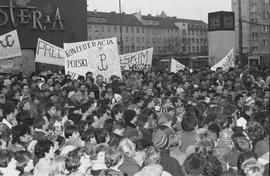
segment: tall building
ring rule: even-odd
[[[127,14],[123,13],[121,14],[114,12],[107,13],[94,11],[88,11],[87,18],[88,40],[92,40],[113,37],[117,37],[120,52],[120,27],[122,27],[122,39],[123,53],[128,53],[137,51],[152,47],[154,47],[154,55],[158,56],[163,55],[188,55],[201,54],[201,52],[207,53],[208,46],[207,45],[207,24],[202,21],[196,20],[191,20],[179,19],[175,17],[169,17],[163,12],[157,16],[152,16],[151,14],[143,15],[140,12],[132,14]]]
[[[245,62],[251,65],[256,64],[264,65],[269,67],[270,51],[270,7],[269,0],[241,0],[241,7],[242,29],[242,51],[244,55],[247,59]],[[235,13],[235,22],[236,46],[236,54],[239,53],[239,48],[238,44],[239,40],[239,0],[232,0],[232,9]]]
[[[208,31],[208,27],[206,23],[202,21],[198,20],[178,19],[177,19],[175,24],[176,24],[179,29],[179,31],[181,38],[181,42],[182,46],[181,51],[184,55],[207,55],[208,51],[208,39],[207,35]]]

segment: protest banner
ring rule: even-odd
[[[152,65],[153,48],[149,48],[149,49],[138,51],[139,52],[130,53],[118,56],[120,57],[120,65],[122,70],[136,70],[151,69]]]
[[[14,57],[22,55],[21,50],[20,44],[17,32],[17,30],[14,30],[10,32],[0,36],[0,59],[5,59]]]
[[[66,55],[65,62],[65,73],[69,75],[73,78],[77,78],[80,74],[84,76],[89,71],[93,72],[93,76],[102,75],[107,82],[112,74],[122,78],[117,45],[117,38],[108,38],[106,39],[80,42],[72,43],[64,43],[64,50]]]
[[[64,58],[65,58],[65,54],[63,49],[54,45],[39,38],[37,43],[36,52],[35,62],[43,63],[48,64],[63,66],[65,65]]]
[[[182,64],[177,61],[173,58],[171,58],[171,70],[170,71],[175,73],[179,71],[180,70],[184,70],[185,69],[185,65]]]
[[[0,62],[0,72],[7,73],[18,73],[22,72],[22,74],[26,76],[31,74],[34,70],[35,71],[34,51],[32,50],[23,50],[21,51],[22,55],[20,56],[19,56],[7,59],[1,59]]]
[[[218,63],[211,67],[212,72],[213,71],[217,71],[215,70],[220,67],[224,70],[222,71],[229,71],[227,70],[231,67],[235,67],[235,59],[233,53],[233,49],[231,49],[225,57],[218,62]]]

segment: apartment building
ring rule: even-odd
[[[269,0],[241,0],[241,7],[242,29],[242,39],[243,43],[242,50],[247,59],[246,63],[249,63],[249,65],[258,64],[270,67],[269,66],[270,52],[270,9]],[[239,17],[238,19],[239,13],[239,0],[232,0],[232,9],[235,13],[235,17],[236,29],[235,31],[236,35],[236,48],[239,52],[238,46],[239,36]]]
[[[154,55],[180,55],[184,54],[186,55],[190,54],[207,53],[207,24],[202,21],[181,19],[167,16],[164,12],[157,16],[152,16],[151,14],[143,15],[140,12],[132,14],[126,14],[124,13],[120,14],[115,12],[105,13],[106,12],[89,11],[87,15],[87,22],[88,40],[92,40],[113,37],[117,37],[120,52],[120,34],[121,36],[120,28],[122,28],[122,41],[123,53],[127,53],[142,50],[147,48],[154,47]]]

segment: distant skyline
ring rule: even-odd
[[[208,21],[208,13],[218,11],[231,11],[231,0],[121,0],[122,7],[122,11],[128,14],[137,12],[141,11],[143,15],[151,14],[154,16],[159,15],[163,11],[169,16],[175,16],[179,18],[201,20],[207,23]],[[118,13],[119,11],[119,0],[88,0],[88,10],[92,11],[96,10],[100,12],[109,12],[114,11]]]

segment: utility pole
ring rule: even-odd
[[[120,26],[120,49],[122,55],[123,53],[123,41],[122,30],[122,26],[121,21],[123,20],[120,19],[120,24],[119,22]],[[121,0],[119,0],[119,8],[120,18],[121,18],[122,13],[121,10]]]
[[[241,10],[241,0],[238,0],[238,14],[239,12],[238,17],[239,18],[238,21],[239,25],[238,23],[239,40],[238,46],[239,48],[239,61],[242,66],[244,64],[243,60],[242,45],[243,45],[242,42],[242,18],[241,13],[242,15]]]

